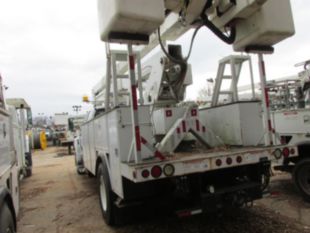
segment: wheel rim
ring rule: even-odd
[[[84,168],[79,167],[78,170],[79,173],[84,173]]]
[[[106,188],[103,176],[100,176],[100,198],[103,210],[106,211],[107,209],[107,201]]]
[[[310,195],[310,165],[306,164],[308,165],[306,165],[300,168],[299,177],[299,181],[300,185],[304,192],[308,195]]]

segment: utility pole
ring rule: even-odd
[[[82,106],[80,105],[74,105],[72,106],[74,113],[75,111],[77,115],[79,111],[81,111]]]

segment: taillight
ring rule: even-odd
[[[151,170],[151,175],[155,178],[159,178],[162,174],[162,170],[160,166],[154,166]]]
[[[173,176],[173,175],[175,171],[175,169],[173,165],[169,164],[168,164],[164,166],[163,171],[166,176]]]
[[[240,164],[241,162],[242,164],[242,157],[241,156],[237,156],[236,161],[236,162]]]
[[[143,178],[148,178],[150,174],[151,173],[147,170],[143,170],[141,174]]]
[[[226,163],[229,165],[231,165],[233,161],[232,158],[229,157],[226,159]]]
[[[216,164],[219,168],[222,164],[222,163],[221,159],[218,159],[216,160]]]
[[[289,148],[285,147],[286,148],[283,148],[282,152],[283,156],[287,158],[288,156],[289,158],[290,152]]]

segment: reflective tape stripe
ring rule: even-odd
[[[156,157],[160,159],[161,160],[165,160],[165,158],[162,154],[161,152],[160,154],[160,152],[156,150],[154,154],[155,156]]]
[[[137,87],[134,85],[130,88],[132,88],[132,99],[133,109],[136,111],[138,108],[137,92]]]
[[[271,120],[268,120],[268,127],[269,131],[273,132]]]
[[[196,121],[196,130],[199,131],[200,131],[200,123],[198,119]]]
[[[165,157],[150,144],[148,142],[144,137],[141,137],[141,140],[142,144],[146,146],[150,151],[154,153],[154,156],[160,159],[161,160],[165,160]]]
[[[145,140],[142,136],[141,139],[142,144],[146,145],[145,144],[147,143],[146,138]]]
[[[266,88],[265,89],[265,93],[266,105],[268,109],[270,106],[269,97],[268,90],[270,89]]]
[[[141,141],[140,132],[140,128],[139,126],[135,126],[135,135],[136,139],[135,137],[136,143],[136,147],[137,151],[141,151]]]
[[[186,132],[186,121],[182,121],[182,128],[183,132]]]
[[[130,55],[129,58],[129,67],[131,70],[135,70],[135,60],[134,55]]]
[[[180,134],[181,132],[180,128],[178,126],[177,130],[177,134]]]
[[[137,99],[137,89],[136,85],[135,68],[135,59],[133,51],[132,46],[131,44],[128,44],[128,61],[130,82],[131,90],[131,107],[132,119],[133,135],[135,142],[135,154],[136,156],[135,161],[138,162],[142,160],[141,153],[141,138],[139,124],[138,106]]]

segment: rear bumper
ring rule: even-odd
[[[176,177],[198,173],[203,173],[211,171],[234,168],[250,165],[258,164],[262,161],[270,161],[275,160],[274,155],[274,151],[282,147],[265,147],[267,148],[246,149],[228,150],[220,152],[205,153],[197,154],[191,153],[177,157],[172,158],[162,161],[151,161],[140,164],[134,164],[122,163],[121,168],[122,176],[135,183],[147,182],[160,179]],[[155,166],[162,168],[162,174],[158,177],[153,177],[151,173],[152,169]],[[171,165],[174,167],[174,171],[173,175],[167,176],[164,171],[166,165]],[[144,171],[148,171],[150,175],[147,177],[142,176]]]

